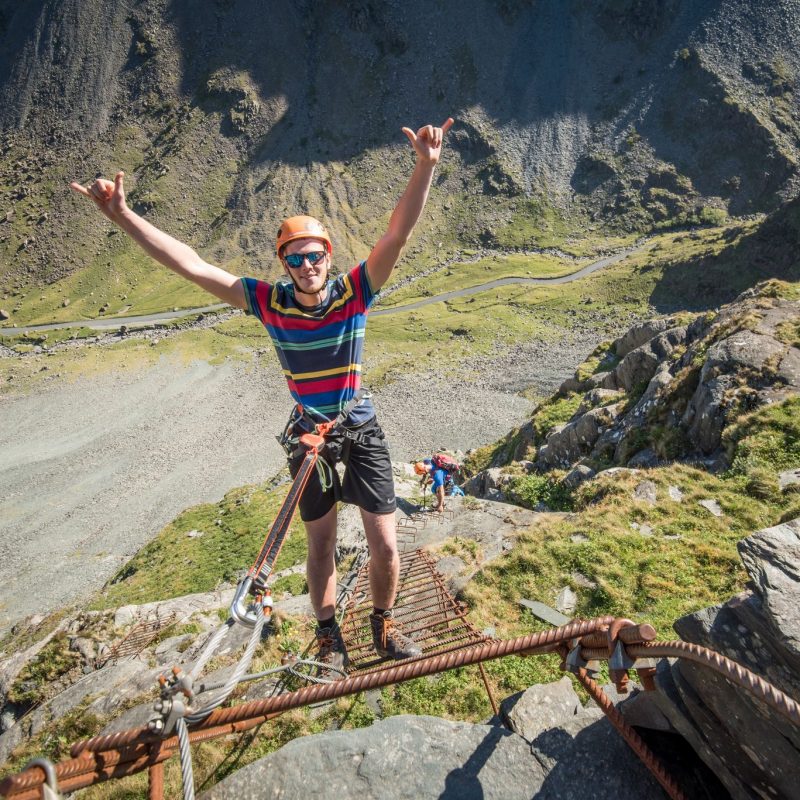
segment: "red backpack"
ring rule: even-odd
[[[438,469],[444,470],[451,475],[457,475],[461,468],[460,464],[450,455],[443,453],[437,453],[431,456],[431,463]]]

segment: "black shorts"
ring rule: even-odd
[[[384,434],[375,417],[357,427],[345,429],[341,426],[329,436],[320,456],[331,466],[332,485],[323,492],[317,469],[311,474],[299,503],[301,519],[308,522],[321,518],[339,501],[353,504],[369,512],[377,514],[393,513],[396,509],[394,486],[390,455]],[[289,466],[292,477],[296,475],[305,456],[304,451],[289,458]],[[339,460],[345,464],[344,476],[341,482],[334,466]]]

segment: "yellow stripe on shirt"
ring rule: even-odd
[[[335,368],[324,370],[294,374],[287,370],[283,370],[284,375],[295,380],[302,380],[337,375],[341,374],[360,373],[362,367],[358,364],[353,363],[343,368]]]
[[[279,304],[277,300],[278,292],[274,289],[271,293],[270,302],[270,306],[273,311],[286,315],[317,318],[314,314],[302,310],[298,308],[288,308]],[[325,316],[346,304],[353,298],[353,289],[349,276],[345,275],[343,282],[345,287],[345,291],[342,297],[331,303],[325,312]]]

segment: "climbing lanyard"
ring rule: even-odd
[[[288,444],[299,446],[292,453],[305,450],[305,455],[288,493],[282,504],[253,565],[238,585],[230,609],[231,617],[242,625],[252,628],[256,623],[256,614],[248,607],[247,598],[250,593],[255,594],[257,599],[266,592],[266,583],[279,554],[303,491],[311,475],[311,471],[323,463],[328,470],[332,469],[325,460],[319,457],[329,435],[346,420],[351,411],[369,394],[361,388],[341,410],[334,420],[316,424],[313,431],[292,436],[294,424],[291,419],[281,439]],[[332,477],[320,474],[320,479],[324,490]],[[303,410],[297,409],[302,416]]]

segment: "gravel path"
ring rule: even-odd
[[[197,503],[215,501],[234,486],[266,480],[283,467],[283,455],[273,436],[281,431],[291,404],[280,373],[230,362],[218,367],[200,361],[180,368],[166,361],[144,372],[113,374],[56,385],[32,395],[0,399],[0,622],[0,631],[33,612],[48,611],[98,589],[124,562],[182,510]],[[393,460],[411,460],[439,448],[465,449],[494,441],[530,415],[531,403],[513,392],[532,383],[543,392],[555,387],[594,346],[585,340],[576,345],[565,341],[555,347],[530,343],[491,361],[482,359],[462,365],[456,379],[444,379],[431,372],[409,376],[374,393],[378,415],[390,441]]]

